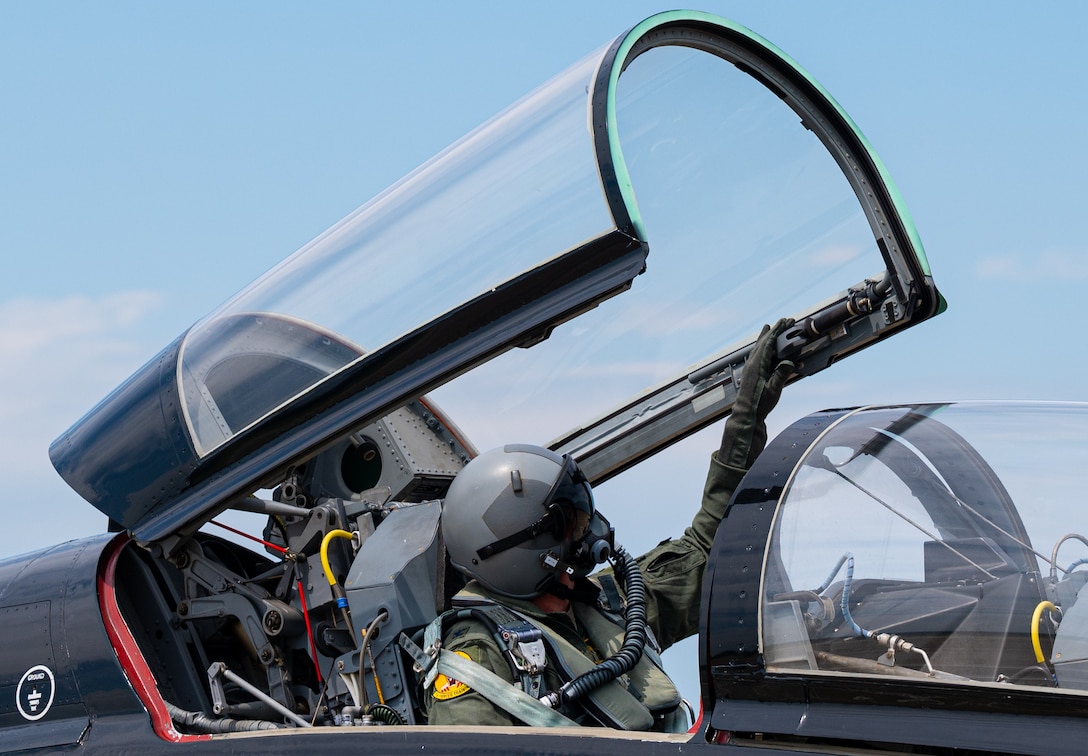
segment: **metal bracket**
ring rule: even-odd
[[[310,723],[293,712],[279,702],[228,669],[225,663],[215,662],[210,665],[207,673],[213,701],[213,710],[217,715],[222,716],[229,714],[230,707],[226,702],[221,678],[225,678],[273,708],[285,717],[300,727],[311,727]]]
[[[399,645],[413,659],[413,671],[420,674],[428,672],[437,659],[437,651],[435,648],[434,653],[428,653],[422,649],[406,634],[402,632],[398,639]]]

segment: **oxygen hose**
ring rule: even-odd
[[[647,638],[646,597],[645,585],[641,572],[634,559],[622,547],[616,546],[614,554],[614,569],[625,590],[627,606],[624,639],[617,652],[586,672],[563,685],[560,689],[544,696],[541,701],[554,709],[576,700],[633,669],[642,657]]]

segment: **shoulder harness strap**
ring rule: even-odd
[[[478,604],[451,609],[440,615],[425,628],[423,640],[425,652],[405,637],[400,643],[413,658],[417,672],[426,674],[425,684],[430,686],[438,673],[434,668],[434,649],[439,649],[447,626],[453,622],[465,619],[474,619],[482,623],[488,630],[510,666],[512,674],[520,688],[537,698],[544,695],[543,671],[547,659],[541,631],[535,624],[497,604],[482,602]],[[405,645],[406,640],[415,650]]]
[[[564,726],[577,727],[577,723],[518,688],[476,662],[441,648],[437,654],[436,670],[467,685],[492,703],[528,725],[548,727]]]

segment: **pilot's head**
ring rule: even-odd
[[[595,511],[591,487],[579,467],[569,455],[561,456],[545,448],[528,445],[508,445],[480,454],[461,471],[450,486],[443,506],[442,533],[452,564],[466,576],[474,578],[490,591],[515,598],[532,598],[555,589],[564,573],[575,579],[585,576],[595,565],[608,559],[613,548],[611,528],[603,517]]]

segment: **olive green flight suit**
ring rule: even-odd
[[[698,631],[699,607],[708,553],[730,497],[747,470],[721,464],[713,454],[700,509],[680,539],[664,541],[637,559],[646,584],[648,625],[663,650]],[[625,628],[620,624],[596,622],[584,612],[596,610],[582,606],[570,613],[545,613],[530,601],[489,594],[473,580],[466,590],[468,595],[482,596],[522,614],[570,644],[595,665],[621,645]],[[431,725],[512,725],[520,722],[465,685],[441,675],[421,697]],[[444,633],[443,648],[466,656],[514,684],[510,668],[483,623],[470,619],[455,623]],[[661,729],[680,698],[664,674],[642,674],[642,663],[627,675],[628,689],[650,710],[654,721],[644,729]],[[557,690],[563,683],[556,672],[557,665],[550,658],[543,674],[548,691]],[[585,724],[596,724],[592,717],[584,716]]]

